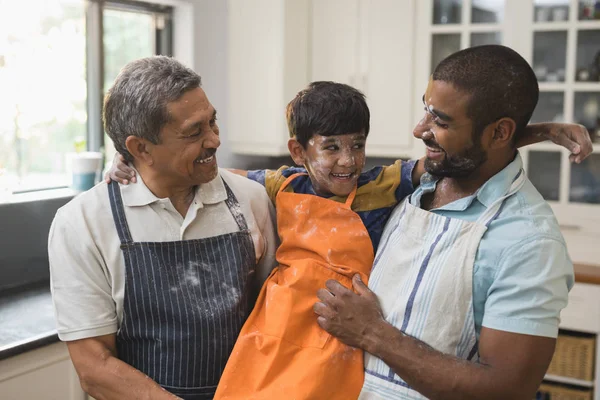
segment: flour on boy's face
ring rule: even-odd
[[[341,135],[325,136],[314,134],[303,151],[304,165],[308,172],[316,192],[321,195],[347,196],[354,188],[365,164],[365,151],[366,135],[362,133],[350,133]]]

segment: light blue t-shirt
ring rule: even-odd
[[[557,337],[560,312],[567,304],[568,294],[574,282],[573,267],[557,222],[551,209],[528,178],[524,185],[517,193],[505,200],[498,217],[493,221],[481,240],[475,259],[473,282],[473,303],[476,332],[479,336],[482,326],[497,330],[538,336]],[[523,165],[521,157],[517,154],[514,160],[505,168],[486,182],[475,194],[430,211],[446,217],[475,221],[497,199],[507,192]],[[420,207],[422,194],[434,191],[438,178],[425,174],[410,200],[412,205]]]

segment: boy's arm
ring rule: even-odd
[[[229,171],[233,173],[247,178],[248,176],[248,172],[247,170],[235,169],[226,169]]]

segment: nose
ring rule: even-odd
[[[419,121],[413,130],[413,136],[418,139],[425,140],[431,139],[434,137],[433,133],[430,128],[429,114],[428,116],[427,112],[424,117]]]
[[[355,162],[355,160],[353,156],[351,151],[343,151],[338,160],[338,165],[342,166],[343,167],[350,167],[354,166]]]
[[[413,130],[413,136],[418,139],[422,139],[423,134],[428,130],[428,125],[427,120],[428,115],[426,113],[425,115],[417,124]]]
[[[211,130],[210,135],[205,141],[203,147],[211,149],[217,149],[220,145],[221,144],[219,134],[213,130]]]

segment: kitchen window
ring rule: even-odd
[[[131,60],[156,54],[172,55],[172,7],[136,1],[66,0],[42,0],[26,1],[0,0],[0,134],[0,203],[3,194],[69,186],[68,154],[81,150],[102,151],[111,159],[115,149],[102,130],[101,111],[104,92],[113,82],[121,67]]]

